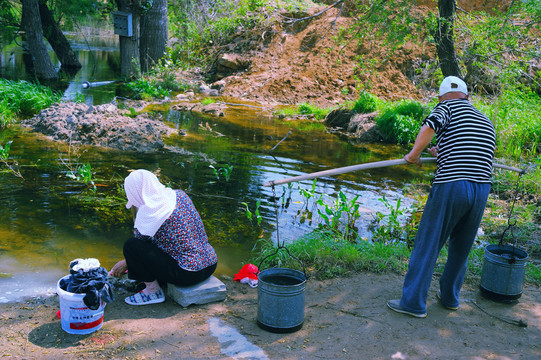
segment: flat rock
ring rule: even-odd
[[[208,279],[198,284],[192,286],[182,287],[171,284],[168,284],[167,289],[168,287],[167,293],[174,301],[184,307],[194,304],[200,305],[218,301],[223,301],[226,297],[227,293],[225,284],[214,276],[210,276]]]

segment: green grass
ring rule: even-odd
[[[24,81],[13,81],[0,79],[0,127],[4,127],[15,121],[19,117],[29,117],[35,115],[40,111],[62,100],[62,94],[53,92],[50,88]]]
[[[304,271],[310,276],[320,280],[351,275],[352,273],[365,271],[375,273],[393,272],[399,274],[406,273],[411,250],[404,242],[382,243],[373,243],[369,241],[360,239],[356,242],[352,243],[329,231],[314,231],[289,244],[285,244],[285,248],[279,248],[270,242],[260,243],[252,258],[249,262],[258,266],[262,269],[273,267],[284,267]],[[484,260],[484,247],[476,247],[470,253],[468,263],[468,271],[466,277],[466,283],[472,284],[479,283],[481,276]],[[538,285],[541,284],[541,267],[530,262],[526,266],[524,282]],[[442,273],[447,257],[447,250],[445,246],[438,258],[435,270],[436,277]]]
[[[376,123],[385,138],[386,141],[401,144],[406,144],[413,143],[421,126],[422,121],[428,113],[427,108],[419,102],[410,100],[404,100],[396,103],[392,103],[388,106],[380,111],[380,115],[376,119]]]
[[[302,117],[313,118],[317,120],[323,120],[332,110],[332,108],[324,108],[308,103],[302,103],[295,106],[286,107],[279,110],[274,113],[277,117],[282,118],[289,118]]]
[[[216,100],[212,98],[204,98],[201,102],[201,103],[203,106],[211,104],[216,103]]]
[[[262,243],[258,252],[251,261],[255,265],[261,264],[261,268],[279,266],[303,270],[303,266],[307,272],[319,279],[324,279],[347,275],[352,272],[365,271],[380,273],[388,271],[404,273],[407,267],[407,259],[410,253],[405,244],[399,243],[392,244],[374,243],[363,240],[352,243],[330,231],[315,231],[286,246],[287,250],[282,249],[272,256],[276,249],[276,245],[269,243]]]
[[[353,111],[360,114],[370,113],[378,110],[378,106],[383,103],[380,99],[373,95],[365,91],[362,91],[353,106]]]
[[[541,147],[541,120],[539,116],[541,112],[541,96],[528,90],[521,90],[509,88],[495,99],[475,99],[474,103],[493,121],[497,132],[497,156],[511,159],[516,161],[525,158],[535,158],[540,155]]]

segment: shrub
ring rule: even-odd
[[[394,104],[385,110],[383,112],[376,120],[376,124],[381,131],[386,141],[401,144],[406,144],[414,142],[425,114],[425,108],[417,101],[406,100]]]
[[[367,92],[363,91],[355,102],[353,107],[353,111],[360,114],[370,113],[376,111],[377,107],[378,99],[377,97]]]

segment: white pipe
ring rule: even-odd
[[[266,187],[277,185],[323,177],[346,173],[361,170],[384,167],[408,164],[407,160],[401,159],[394,159],[355,165],[332,169],[288,178],[266,182],[262,185]],[[494,163],[493,166],[494,167],[517,172],[523,174],[524,170],[500,164]],[[429,163],[436,162],[436,158],[422,158],[419,160],[423,163]]]

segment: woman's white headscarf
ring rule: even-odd
[[[125,178],[124,187],[128,201],[125,207],[129,209],[134,206],[138,209],[134,224],[134,228],[138,229],[141,234],[153,237],[165,220],[171,215],[175,208],[176,204],[176,194],[174,190],[166,187],[160,183],[157,177],[149,171],[140,169],[133,172]]]

